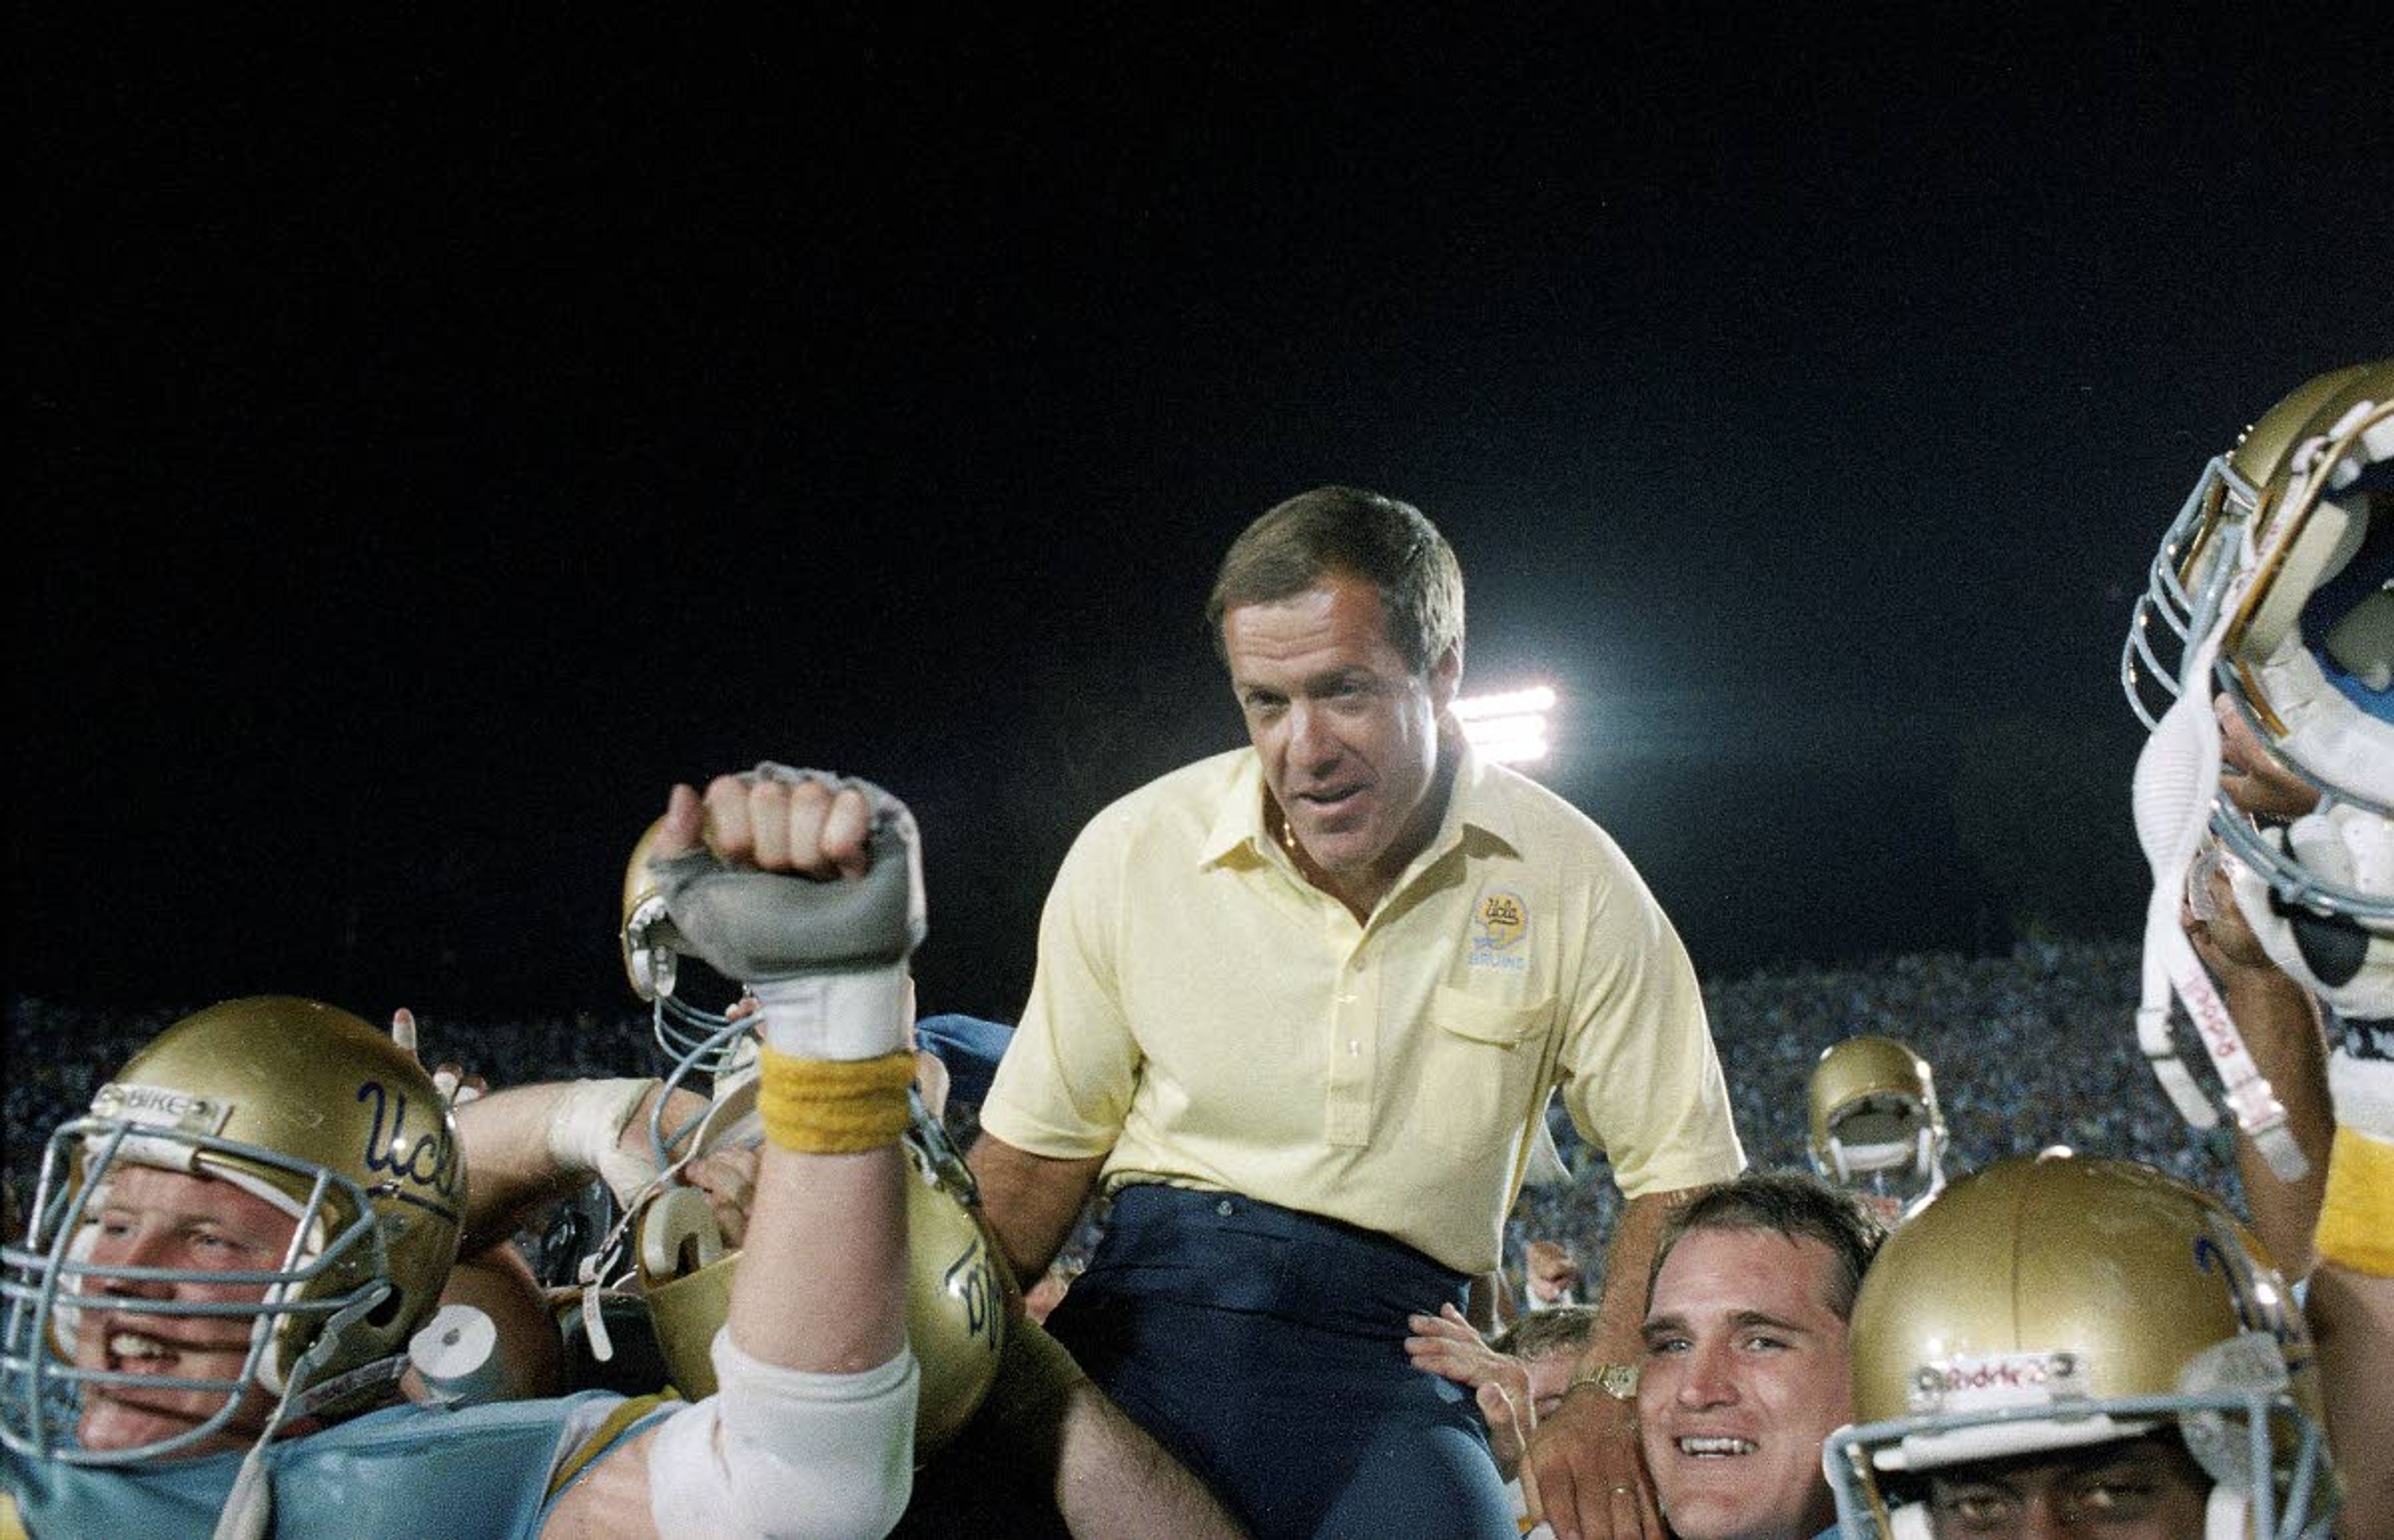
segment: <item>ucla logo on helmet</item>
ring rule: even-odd
[[[371,1106],[369,1125],[361,1157],[365,1171],[382,1178],[378,1191],[388,1191],[403,1202],[427,1207],[455,1223],[465,1197],[459,1154],[440,1107],[413,1109],[419,1114],[411,1127],[411,1106],[404,1088],[393,1092],[378,1081],[368,1081],[359,1086],[356,1101]]]
[[[967,1335],[981,1340],[993,1354],[1001,1349],[998,1328],[1002,1291],[996,1278],[993,1256],[977,1231],[967,1247],[942,1271],[941,1289],[965,1302]]]
[[[1469,939],[1471,967],[1519,972],[1527,967],[1524,943],[1530,928],[1530,913],[1519,894],[1506,889],[1484,893],[1473,912]]]

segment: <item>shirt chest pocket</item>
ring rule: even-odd
[[[1509,1140],[1525,1125],[1545,1054],[1554,1005],[1552,998],[1522,1005],[1492,1001],[1453,987],[1440,986],[1430,1000],[1420,1076],[1414,1088],[1414,1117],[1425,1137],[1440,1149],[1476,1157]]]

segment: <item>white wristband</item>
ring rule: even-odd
[[[905,1046],[908,970],[903,962],[868,970],[795,977],[756,984],[752,989],[761,1007],[763,1042],[777,1054],[812,1060],[859,1060],[884,1057]]]
[[[565,1169],[601,1178],[619,1201],[627,1206],[658,1175],[652,1158],[622,1146],[622,1136],[647,1094],[661,1084],[656,1079],[608,1079],[574,1081],[552,1115],[546,1130],[546,1152]]]

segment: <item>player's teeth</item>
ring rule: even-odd
[[[117,1356],[129,1359],[168,1357],[168,1349],[156,1339],[130,1333],[121,1333],[112,1336],[110,1340],[110,1350]]]
[[[1742,1454],[1754,1453],[1756,1446],[1749,1441],[1739,1438],[1713,1437],[1709,1438],[1683,1438],[1678,1441],[1682,1453],[1692,1455],[1717,1454]]]

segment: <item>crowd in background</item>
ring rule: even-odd
[[[1707,1006],[1750,1163],[1764,1169],[1805,1164],[1805,1081],[1822,1048],[1859,1033],[1898,1037],[1931,1062],[1953,1139],[1953,1172],[2055,1144],[2145,1160],[2242,1204],[2224,1141],[2206,1144],[2177,1117],[2146,1068],[2133,1040],[2139,954],[2134,943],[2036,942],[1994,958],[1914,954],[1841,967],[1782,967],[1705,985]],[[11,1214],[23,1213],[46,1131],[86,1106],[103,1073],[198,1003],[121,1013],[14,997],[9,1006],[4,1154]],[[656,1062],[647,1015],[630,1010],[495,1021],[423,1022],[426,1059],[467,1058],[495,1085],[651,1072]],[[1524,1191],[1507,1229],[1506,1269],[1518,1281],[1521,1250],[1532,1239],[1555,1240],[1573,1253],[1594,1283],[1619,1201],[1610,1182],[1586,1179]],[[1566,1164],[1585,1178],[1598,1163],[1556,1107],[1548,1117]],[[951,1109],[951,1128],[969,1137],[971,1110]]]
[[[2169,1104],[2137,1047],[2133,1024],[2138,992],[2139,950],[2130,942],[2037,942],[2019,945],[2007,956],[1973,959],[1949,954],[1907,954],[1854,966],[1779,967],[1704,986],[1706,1003],[1749,1162],[1762,1169],[1806,1166],[1806,1082],[1822,1050],[1843,1038],[1869,1033],[1902,1040],[1930,1061],[1952,1139],[1947,1172],[1953,1176],[2004,1156],[2063,1144],[2082,1152],[2141,1159],[2243,1206],[2227,1142],[2190,1130]],[[1619,1202],[1609,1182],[1585,1181],[1525,1190],[1507,1228],[1507,1270],[1518,1279],[1521,1248],[1536,1238],[1564,1243],[1594,1283]],[[1559,1108],[1549,1108],[1549,1123],[1566,1164],[1584,1177],[1599,1159],[1581,1145]]]

